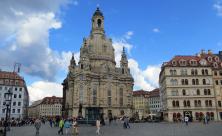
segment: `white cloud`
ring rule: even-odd
[[[47,97],[53,96],[62,97],[62,85],[57,83],[51,82],[41,81],[37,81],[33,83],[29,86],[28,87],[30,99],[31,102],[42,99],[42,98]]]
[[[128,31],[125,35],[124,37],[127,39],[131,39],[132,35],[133,37],[134,32],[132,31]]]
[[[127,51],[127,52],[129,55],[132,48],[134,46],[127,41],[129,38],[130,40],[133,34],[133,31],[129,31],[127,32],[126,33],[126,34],[119,38],[113,38],[113,46],[115,50],[115,60],[117,64],[117,66],[120,66],[121,55],[122,53],[123,47],[125,47]]]
[[[160,32],[159,28],[153,28],[152,32],[153,31],[155,33],[159,33]]]
[[[149,91],[153,90],[153,89],[158,87],[158,83],[160,67],[158,66],[147,66],[147,69],[143,70],[139,68],[139,65],[137,61],[133,59],[129,59],[129,67],[131,71],[131,73],[134,79],[134,88],[143,89]]]
[[[160,65],[148,65],[146,69],[144,70],[140,69],[138,62],[135,59],[131,58],[129,60],[128,58],[129,67],[131,71],[131,73],[134,79],[134,88],[137,89],[143,89],[149,91],[150,91],[155,88],[158,87],[158,82],[160,69]],[[115,57],[117,65],[118,66],[120,66],[120,63],[121,55],[123,47],[125,47],[126,48],[128,53],[130,54],[130,52],[133,47],[134,46],[127,41],[129,39],[130,39],[133,34],[133,31],[128,31],[124,36],[117,39],[115,38],[113,38],[113,46],[115,50]],[[129,36],[131,37],[126,37]]]
[[[217,15],[222,16],[222,1],[220,1],[218,0],[213,6],[214,9],[217,10]]]
[[[1,27],[0,36],[0,45],[5,45],[0,47],[0,62],[9,67],[15,62],[20,62],[22,65],[23,72],[29,75],[33,76],[37,76],[43,79],[53,81],[51,80],[55,80],[55,77],[59,69],[63,68],[63,70],[67,69],[67,66],[71,57],[71,52],[59,52],[50,48],[49,41],[50,34],[49,31],[53,29],[58,29],[62,27],[62,23],[58,16],[60,12],[60,8],[69,4],[71,0],[37,0],[22,0],[18,1],[12,0],[8,0],[6,1],[0,1],[0,29]]]
[[[161,70],[160,67],[162,66],[158,65],[148,65],[147,67],[143,72],[143,74],[145,78],[152,86],[157,87],[159,86],[159,74]]]

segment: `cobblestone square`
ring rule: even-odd
[[[130,124],[132,128],[128,129],[123,129],[122,124],[120,123],[114,123],[109,126],[110,125],[103,126],[101,129],[101,135],[104,136],[221,136],[222,134],[222,122],[213,122],[209,123],[211,124],[205,125],[201,123],[190,123],[187,127],[185,124],[179,123],[166,123],[162,122],[164,123],[142,123]],[[12,128],[10,132],[7,133],[7,136],[35,136],[35,131],[34,126],[26,126],[24,127],[18,127]],[[46,125],[42,125],[40,132],[40,136],[57,136],[58,134],[57,135],[58,128],[52,127],[54,128],[50,128],[48,123],[44,124]],[[81,125],[79,131],[80,131],[80,135],[78,136],[96,136],[96,130],[95,126],[93,126]]]

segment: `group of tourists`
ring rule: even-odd
[[[73,119],[65,119],[65,120],[62,118],[60,118],[60,119],[57,124],[56,121],[55,124],[50,118],[49,120],[49,124],[51,128],[53,123],[56,128],[57,125],[58,124],[59,129],[58,132],[59,135],[63,135],[64,134],[63,130],[65,129],[65,135],[67,135],[67,136],[72,134],[72,133],[75,135],[73,136],[78,136],[78,124],[75,118]],[[36,136],[39,136],[39,131],[41,127],[41,123],[40,119],[36,119],[34,125],[34,126],[36,130]],[[72,131],[73,129],[73,132]]]
[[[54,122],[53,119],[48,119],[50,127],[52,127],[54,123],[54,127],[58,127],[58,135],[63,135],[65,129],[65,135],[68,136],[68,135],[77,136],[79,135],[79,127],[76,118],[70,119],[66,119],[60,118],[57,124],[55,120]],[[102,125],[105,125],[105,123],[103,123],[103,119],[102,119],[98,117],[96,120],[95,124],[96,126],[96,133],[97,135],[101,135],[101,134],[100,130]],[[124,130],[125,129],[130,128],[129,121],[129,117],[125,116],[124,116],[119,120],[122,122]],[[34,123],[34,126],[36,130],[36,136],[39,136],[39,131],[41,127],[42,121],[40,119],[36,119]],[[109,123],[111,126],[112,120],[111,122],[109,118]],[[118,118],[113,119],[116,121],[117,119]]]
[[[210,120],[210,117],[206,115],[206,116],[203,117],[203,122],[204,124],[208,124]],[[187,116],[184,117],[184,122],[185,122],[187,126],[188,124],[188,123],[190,120],[191,119]]]

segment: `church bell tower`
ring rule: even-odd
[[[98,35],[96,34],[100,35],[104,35],[105,34],[104,27],[104,17],[102,13],[98,7],[97,6],[97,10],[94,12],[92,19],[92,24],[91,35]]]

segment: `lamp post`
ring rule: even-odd
[[[12,88],[11,88],[8,90],[9,91],[4,94],[5,98],[4,105],[5,103],[6,109],[6,115],[4,125],[4,136],[6,136],[7,127],[9,127],[9,122],[10,120],[9,117],[10,119],[11,107],[12,93],[13,95],[12,90]]]

